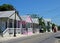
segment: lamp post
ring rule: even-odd
[[[15,15],[14,26],[14,37],[16,37],[16,12],[15,10]]]

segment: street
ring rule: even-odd
[[[6,41],[0,43],[58,43],[56,42],[57,38],[54,38],[58,36],[59,36],[60,32],[56,32],[58,33],[46,33],[35,35],[27,37],[20,38],[16,39],[12,40],[14,39]]]

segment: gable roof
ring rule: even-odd
[[[51,19],[44,19],[44,21],[49,22],[51,22]]]
[[[16,20],[21,20],[20,16],[16,13],[14,12],[16,11],[0,11],[0,18],[6,18],[15,19],[15,13],[16,15]]]
[[[39,22],[38,18],[32,18],[29,16],[21,16],[22,20],[27,22],[30,23],[34,23],[39,24]]]
[[[3,17],[8,17],[15,13],[15,11],[0,11],[0,18]]]
[[[22,21],[25,21],[29,23],[32,23],[32,20],[30,16],[21,16]]]
[[[38,18],[32,18],[32,22],[38,24],[39,24],[39,22]]]

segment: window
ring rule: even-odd
[[[20,21],[18,21],[18,28],[20,28]]]
[[[9,28],[12,28],[12,23],[10,21],[9,25]]]
[[[27,28],[31,28],[31,24],[29,23],[27,23]]]
[[[21,25],[23,26],[21,27],[26,28],[26,25],[24,24]]]
[[[7,21],[5,27],[6,29],[7,27]]]
[[[9,20],[9,28],[12,28],[13,27],[12,22],[12,20]]]

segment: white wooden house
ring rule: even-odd
[[[32,34],[33,32],[32,24],[32,20],[30,16],[26,15],[25,16],[21,16],[22,22],[22,33],[25,34]]]
[[[22,26],[22,28],[24,31],[22,32],[26,31],[27,28],[27,32],[24,34],[29,33],[27,34],[32,34],[33,32],[37,32],[39,25],[39,23],[38,18],[32,18],[28,15],[24,15],[26,16],[21,16],[23,22],[24,21],[25,21]]]
[[[0,29],[2,30],[3,36],[7,36],[12,34],[13,36],[14,32],[14,27],[16,27],[16,34],[20,34],[21,33],[21,29],[22,25],[19,23],[21,20],[20,16],[16,13],[14,12],[16,11],[0,11]],[[15,21],[16,19],[16,23]]]
[[[50,19],[44,19],[45,24],[47,28],[46,31],[47,33],[49,28],[50,32],[52,32],[52,23],[51,25],[52,20]],[[48,25],[49,22],[49,27]]]
[[[37,33],[38,32],[39,34],[39,22],[38,18],[32,18],[33,28],[33,33]]]

